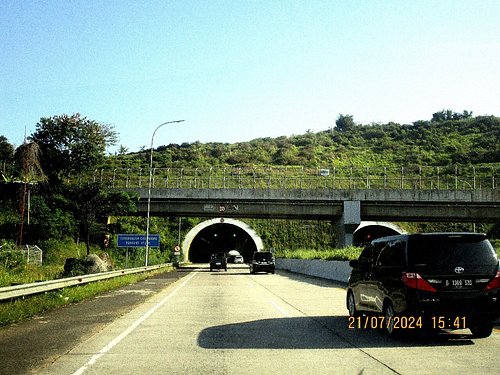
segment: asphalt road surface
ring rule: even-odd
[[[48,357],[39,359],[37,363],[31,363],[31,373],[45,374],[302,374],[481,374],[497,372],[500,347],[500,334],[496,330],[490,338],[473,340],[469,331],[442,332],[436,336],[429,336],[416,332],[398,340],[390,339],[375,329],[348,328],[344,286],[331,282],[278,271],[276,275],[266,274],[250,275],[247,268],[230,268],[227,272],[204,269],[184,273],[178,280],[172,279],[140,301],[134,301],[128,310],[123,308],[113,318],[85,330],[85,334],[75,334]],[[147,290],[147,283],[132,288]],[[119,292],[114,292],[108,298],[120,298]],[[35,338],[37,330],[32,327],[31,334]],[[53,329],[55,338],[62,333]],[[22,324],[17,327],[17,332],[22,331]],[[79,304],[82,308],[91,302]]]

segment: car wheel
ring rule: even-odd
[[[492,333],[493,329],[493,325],[490,323],[477,323],[470,327],[469,328],[472,334],[475,338],[484,338],[489,337]]]
[[[397,328],[395,328],[395,319],[396,315],[393,306],[391,302],[387,302],[384,307],[383,309],[384,323],[383,322],[385,332],[389,337],[393,337],[397,336],[398,332]]]
[[[352,291],[349,291],[347,295],[347,307],[349,314],[350,317],[355,317],[359,316],[359,314],[356,308],[355,300],[354,295]]]

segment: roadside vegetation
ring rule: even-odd
[[[282,250],[275,251],[275,257],[280,258],[294,259],[311,260],[340,261],[347,261],[357,259],[364,247],[349,246],[349,247],[338,249],[324,249],[320,250],[310,249]],[[499,259],[500,257],[500,241],[491,241]]]
[[[173,270],[167,268],[163,268],[149,272],[122,276],[115,278],[73,287],[65,288],[61,290],[53,291],[33,296],[23,299],[18,299],[11,301],[0,303],[0,325],[6,325],[25,320],[42,313],[68,304],[82,301],[96,296],[102,293],[147,279],[157,274]]]
[[[286,250],[279,250],[275,252],[275,256],[279,258],[299,259],[308,260],[315,260],[313,259],[332,261],[332,260],[339,261],[346,261],[358,258],[363,248],[361,247],[349,246],[349,247],[338,249],[326,249],[320,250],[308,249]]]

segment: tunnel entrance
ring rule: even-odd
[[[262,241],[252,228],[245,223],[238,220],[230,219],[214,219],[200,223],[187,234],[183,246],[183,250],[185,259],[193,263],[208,263],[210,258],[210,254],[220,252],[227,253],[232,250],[237,250],[243,257],[245,262],[249,261],[252,257],[253,253],[263,249]]]
[[[356,230],[353,235],[353,246],[364,246],[373,240],[379,238],[387,236],[397,235],[405,232],[402,228],[394,224],[385,222],[377,222],[363,221]]]

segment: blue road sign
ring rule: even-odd
[[[118,234],[118,238],[117,247],[146,247],[146,234]],[[149,247],[160,247],[160,234],[149,234]]]

